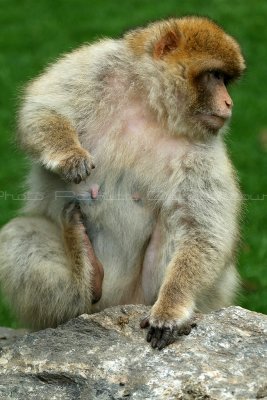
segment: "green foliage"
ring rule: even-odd
[[[15,117],[19,95],[24,83],[42,71],[43,67],[54,60],[60,54],[87,42],[106,36],[117,37],[126,30],[156,19],[191,14],[209,16],[222,26],[240,42],[247,60],[248,69],[245,78],[231,91],[235,106],[231,132],[227,139],[231,156],[238,171],[242,190],[245,195],[243,222],[243,231],[239,263],[239,267],[244,283],[244,289],[240,299],[240,304],[250,309],[267,313],[267,191],[266,184],[267,158],[267,123],[266,119],[267,99],[266,53],[267,33],[266,27],[267,9],[267,2],[259,0],[255,3],[241,0],[210,0],[209,2],[202,0],[179,1],[175,0],[129,0],[124,2],[104,0],[0,0],[1,9],[0,18],[0,77],[1,85],[0,108],[0,143],[1,147],[0,170],[0,225],[4,224],[14,216],[21,205],[18,195],[23,193],[23,183],[27,168],[27,163],[24,157],[14,146]],[[5,305],[0,303],[0,325],[15,325],[14,320]]]

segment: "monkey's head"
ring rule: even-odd
[[[158,113],[161,118],[166,120],[169,127],[175,134],[183,134],[195,136],[200,135],[216,134],[227,122],[231,117],[233,103],[226,87],[241,76],[245,68],[245,63],[238,44],[234,39],[223,31],[218,25],[206,18],[196,17],[185,17],[185,18],[156,22],[143,29],[138,29],[127,34],[126,39],[134,55],[139,61],[139,70],[144,78],[144,84],[148,91],[148,98],[151,105]]]

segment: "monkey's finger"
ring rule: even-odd
[[[69,172],[66,176],[69,181],[73,180],[75,182],[74,183],[78,184],[88,176],[90,175],[91,171],[91,170],[95,168],[95,166],[91,160],[89,159],[81,159],[83,160],[78,160],[75,165],[71,168]]]
[[[84,180],[89,174],[90,176],[90,170],[87,160],[83,160],[80,164],[78,168],[77,175],[81,177],[81,180]]]
[[[147,334],[147,342],[151,342],[152,338],[153,338],[155,329],[154,327],[150,327],[150,328]]]
[[[177,329],[176,330],[176,331],[179,336],[184,335],[189,335],[193,327],[194,328],[198,325],[194,322],[191,322]]]
[[[170,344],[174,342],[174,339],[170,340],[169,338],[169,340],[161,339],[158,343],[158,350],[161,350],[166,347]]]
[[[150,326],[149,321],[149,317],[145,317],[141,319],[140,322],[140,326],[142,329],[146,328]]]
[[[151,341],[151,346],[154,348],[158,347],[158,345],[161,339],[163,333],[163,329],[161,328],[156,327],[154,333],[153,337]]]
[[[184,326],[177,330],[177,334],[181,336],[182,335],[189,335],[191,331],[192,327],[191,329],[191,325],[187,325],[185,326]]]
[[[169,328],[163,328],[162,336],[159,342],[158,341],[158,346],[157,346],[160,351],[162,349],[171,343],[173,343],[175,339],[174,339],[172,330]]]
[[[95,168],[95,166],[91,161],[90,166],[87,161],[84,161],[84,165],[85,175],[88,176],[89,176],[91,172],[92,171],[90,170]]]
[[[164,331],[162,328],[155,328],[155,332],[154,335],[157,340],[160,340]]]
[[[80,174],[78,174],[74,179],[74,183],[79,184],[82,180],[82,178]]]
[[[153,337],[151,341],[151,346],[152,348],[156,348],[157,347],[158,339],[154,337]]]

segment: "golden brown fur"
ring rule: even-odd
[[[222,140],[222,128],[231,116],[232,102],[225,85],[239,77],[244,69],[244,61],[237,42],[209,19],[189,17],[157,22],[146,27],[131,31],[119,40],[104,40],[90,46],[85,46],[63,57],[28,86],[19,116],[19,141],[28,154],[35,160],[28,180],[29,184],[28,200],[24,210],[25,216],[17,218],[5,226],[0,235],[0,276],[5,293],[21,316],[35,327],[53,326],[83,312],[94,312],[113,305],[128,303],[142,303],[154,305],[142,326],[150,326],[148,335],[153,347],[161,348],[172,341],[174,331],[189,332],[191,318],[195,310],[207,311],[231,304],[238,280],[234,264],[234,255],[238,233],[238,220],[240,197],[233,170]],[[73,228],[66,220],[66,203],[79,200],[82,218],[90,241],[84,243],[84,234],[80,225]],[[102,265],[104,270],[101,300],[93,305],[94,292],[101,295]],[[33,198],[31,192],[42,193],[42,199]]]

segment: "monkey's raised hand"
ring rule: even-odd
[[[147,341],[150,342],[152,347],[160,350],[177,340],[179,336],[187,335],[191,332],[192,328],[196,327],[197,325],[193,318],[186,322],[181,325],[175,324],[175,321],[166,321],[166,326],[164,322],[161,324],[155,325],[150,322],[149,316],[141,320],[140,323],[140,328],[149,328],[147,335]]]
[[[41,111],[30,116],[28,122],[27,115],[28,110],[24,110],[23,115],[19,129],[20,134],[19,138],[20,144],[35,160],[40,162],[45,168],[60,175],[64,181],[69,182],[79,183],[86,178],[94,167],[93,159],[90,153],[81,146],[77,130],[72,121],[59,113],[44,107]]]
[[[90,174],[91,170],[95,168],[92,157],[89,152],[82,148],[83,147],[78,147],[70,151],[67,151],[62,158],[60,156],[58,161],[47,163],[48,168],[59,174],[65,181],[69,182],[73,182],[77,184],[86,179]]]

